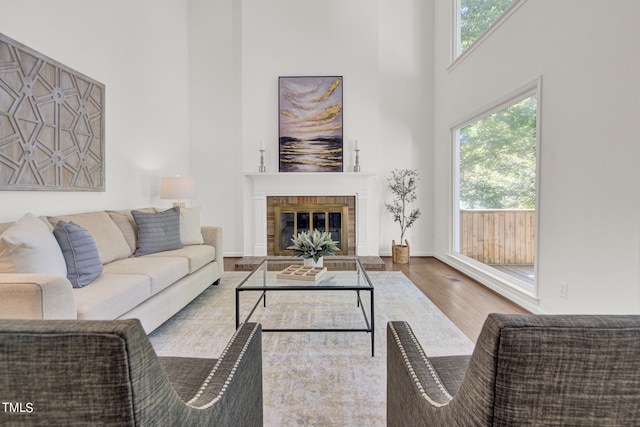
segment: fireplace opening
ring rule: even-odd
[[[299,233],[305,231],[307,232],[316,229],[322,232],[329,232],[332,239],[337,242],[338,250],[335,255],[348,254],[348,239],[347,235],[348,225],[348,205],[344,204],[289,204],[274,206],[275,232],[275,255],[290,255],[294,253],[286,248],[292,244],[291,239]]]
[[[332,238],[340,249],[335,255],[355,255],[355,196],[267,196],[267,255],[289,256],[294,253],[286,248],[292,244],[291,237],[302,231],[309,231],[314,229],[330,232]]]

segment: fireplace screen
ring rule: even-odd
[[[298,233],[315,229],[330,232],[332,240],[336,241],[340,250],[336,252],[336,255],[348,254],[348,241],[347,237],[348,223],[348,206],[340,204],[325,204],[303,205],[274,205],[275,229],[275,255],[292,255],[292,251],[286,250],[291,244],[291,239]]]

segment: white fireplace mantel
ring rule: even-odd
[[[267,256],[267,196],[356,196],[356,254],[361,256],[378,255],[377,235],[378,225],[377,205],[372,198],[375,173],[360,172],[356,173],[348,172],[297,173],[293,172],[279,173],[258,173],[250,172],[243,174],[251,180],[253,206],[253,240],[252,244],[254,256]],[[251,230],[245,227],[245,236],[251,235]]]

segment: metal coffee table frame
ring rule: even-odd
[[[374,288],[365,270],[358,258],[340,258],[336,257],[338,262],[356,262],[357,283],[363,280],[364,286],[336,285],[332,286],[322,285],[322,278],[319,283],[311,282],[298,282],[288,285],[268,285],[267,281],[268,263],[279,263],[301,264],[300,258],[282,259],[264,259],[236,288],[236,330],[241,323],[240,318],[240,293],[246,291],[258,291],[262,294],[242,323],[248,323],[261,301],[266,308],[266,292],[291,291],[355,291],[357,298],[357,307],[361,307],[366,327],[364,328],[263,328],[262,332],[365,332],[371,334],[371,354],[374,358]],[[262,269],[262,286],[247,286],[246,283],[255,275]],[[370,292],[370,318],[368,317],[361,297],[360,292]],[[325,266],[330,265],[331,261],[325,260]]]

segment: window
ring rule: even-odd
[[[456,34],[455,53],[454,57],[457,57],[467,50],[471,45],[491,28],[510,8],[512,4],[521,3],[521,0],[456,0]]]
[[[534,285],[535,255],[537,144],[537,95],[528,92],[495,111],[456,128],[457,144],[457,207],[457,252],[502,272],[528,285]]]

